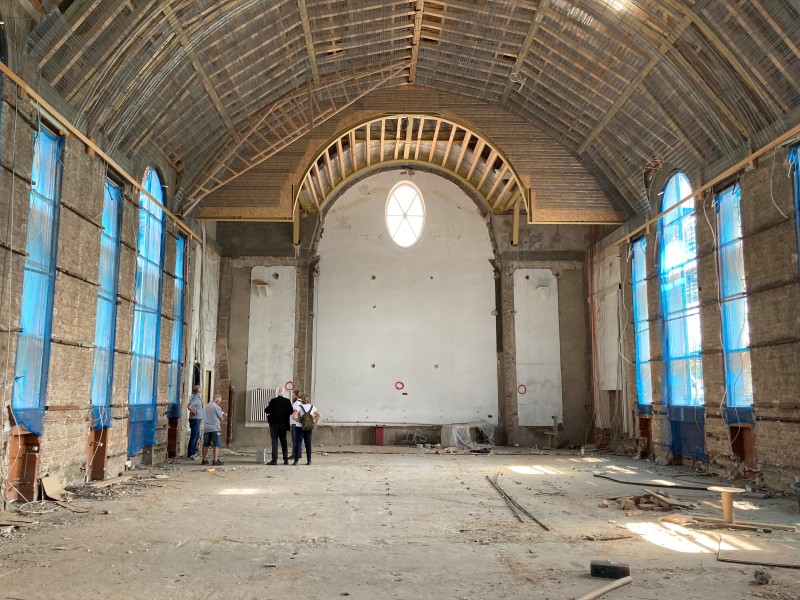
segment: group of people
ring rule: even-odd
[[[196,460],[197,447],[200,437],[201,425],[203,430],[202,465],[208,465],[208,448],[213,446],[213,456],[212,465],[221,465],[225,464],[219,459],[219,452],[221,445],[221,423],[224,419],[225,415],[220,406],[221,396],[217,394],[204,407],[201,395],[202,387],[196,384],[193,389],[193,393],[187,406],[189,413],[190,436],[187,454],[188,460]]]
[[[276,397],[271,399],[265,409],[268,418],[272,447],[272,460],[266,464],[276,465],[278,457],[278,442],[280,442],[284,464],[288,464],[291,459],[296,466],[302,458],[302,446],[305,445],[307,464],[311,464],[312,446],[312,435],[314,427],[321,417],[321,412],[312,404],[308,395],[298,390],[292,390],[292,400],[284,396],[285,388],[278,388]],[[225,464],[218,458],[221,445],[221,424],[226,415],[220,407],[221,395],[216,395],[204,407],[201,395],[202,389],[200,385],[195,385],[187,406],[189,413],[190,436],[187,454],[188,460],[195,460],[202,426],[203,439],[201,464],[208,465],[208,450],[213,447],[213,458],[211,464],[216,466]],[[287,456],[287,435],[291,431],[293,455]]]
[[[321,417],[319,410],[312,404],[309,396],[299,390],[292,390],[292,399],[286,398],[284,394],[284,388],[278,388],[276,397],[272,398],[265,409],[268,419],[272,448],[271,460],[267,465],[276,465],[278,460],[278,442],[280,442],[283,460],[283,464],[289,464],[289,460],[293,460],[293,464],[297,465],[302,456],[302,446],[305,445],[307,466],[311,464],[313,429]],[[287,456],[287,435],[291,431],[293,455]]]

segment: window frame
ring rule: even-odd
[[[117,300],[123,205],[122,200],[123,186],[109,177],[104,180],[103,230],[101,232],[101,252],[98,267],[100,285],[98,289],[96,315],[95,337],[94,341],[95,347],[90,398],[92,406],[93,428],[98,430],[112,427],[111,411],[107,409],[111,404],[115,363],[114,356],[116,340]],[[100,319],[103,305],[107,306],[109,316],[105,331]],[[104,244],[108,242],[111,252],[110,258],[103,252]],[[115,205],[114,215],[108,215],[108,209]],[[108,275],[110,270],[110,282],[104,282],[104,274]],[[106,361],[105,376],[102,378],[104,357]],[[110,192],[111,188],[116,189],[116,197]],[[104,267],[105,260],[110,260],[111,264]],[[105,283],[110,283],[110,289],[104,289]]]
[[[51,130],[39,121],[39,130],[34,131],[34,150],[26,236],[26,256],[24,261],[19,320],[20,331],[17,338],[11,408],[17,423],[36,435],[43,434],[45,407],[49,374],[53,310],[55,292],[63,162],[64,137]],[[48,161],[45,166],[43,162],[43,150],[48,150]],[[50,234],[49,244],[36,244]],[[43,148],[43,140],[48,140],[49,148]],[[29,371],[35,378],[32,383],[28,376]],[[36,223],[45,227],[34,228]],[[42,293],[41,286],[47,286]]]
[[[164,210],[140,191],[139,200],[139,229],[137,237],[137,265],[134,297],[135,301],[131,340],[131,364],[129,394],[129,456],[133,456],[143,448],[155,444],[155,428],[157,421],[158,374],[159,366],[164,255],[166,224]],[[155,167],[149,167],[145,173],[143,188],[163,205],[165,187],[161,175]],[[150,336],[144,336],[149,328]]]
[[[791,146],[789,153],[789,159],[794,171],[793,182],[795,219],[796,237],[798,255],[800,258],[800,143]],[[800,260],[798,260],[798,282],[800,285]]]
[[[665,214],[658,220],[659,258],[659,278],[662,303],[661,315],[663,326],[663,360],[665,372],[662,382],[665,404],[674,407],[703,407],[705,403],[702,361],[702,335],[700,317],[699,286],[696,231],[696,216],[694,199],[681,203],[685,195],[680,191],[685,188],[692,192],[688,177],[678,170],[668,178],[662,193],[662,210]]]
[[[750,344],[746,278],[744,269],[743,240],[741,224],[741,191],[739,185],[735,184],[726,188],[714,196],[717,215],[719,287],[720,313],[725,371],[726,397],[725,406],[732,409],[752,409],[753,400],[752,375],[750,364]],[[738,354],[742,356],[740,369],[736,369],[735,360]],[[738,328],[739,332],[736,340],[732,339],[732,332]],[[736,380],[732,380],[738,371],[744,378],[743,382],[737,375]],[[738,327],[734,327],[733,319],[740,320]],[[744,397],[740,397],[738,389],[743,389]],[[732,271],[735,267],[738,274],[734,275]],[[739,388],[740,381],[743,387]]]
[[[185,278],[187,239],[185,235],[179,234],[176,241],[175,264],[175,287],[173,301],[173,324],[170,355],[170,375],[168,400],[170,404],[168,418],[181,418],[181,374],[183,355],[183,342],[185,299]]]
[[[634,339],[637,397],[638,414],[652,414],[653,393],[652,388],[649,319],[649,313],[647,291],[647,272],[646,259],[647,239],[643,236],[631,242],[631,261],[632,269],[631,274],[632,306],[634,330]]]
[[[392,242],[400,248],[407,249],[414,247],[422,238],[427,219],[427,213],[424,198],[419,187],[409,180],[401,180],[392,187],[387,197],[384,209],[384,224]],[[421,217],[422,221],[418,233],[416,233],[408,220],[407,215],[403,215],[401,222],[394,234],[389,227],[389,211],[390,205],[395,197],[395,191],[402,187],[408,187],[414,190],[416,196],[415,200],[418,200],[422,213]],[[406,245],[400,244],[395,238],[403,224],[403,222],[407,222],[409,227],[415,236],[413,243]],[[409,209],[413,206],[414,201],[413,199]],[[399,200],[397,200],[399,206],[402,212],[402,206],[399,205]],[[396,217],[399,215],[390,215]]]

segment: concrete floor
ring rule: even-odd
[[[656,467],[653,463],[599,455],[436,455],[432,451],[360,448],[315,455],[313,466],[257,466],[250,455],[226,455],[225,466],[210,472],[187,460],[152,470],[152,477],[131,481],[75,499],[74,505],[93,510],[79,515],[49,503],[29,505],[27,511],[39,511],[40,524],[0,537],[0,597],[9,599],[70,598],[287,598],[292,594],[310,598],[573,599],[609,582],[588,577],[592,558],[629,562],[634,582],[605,596],[612,599],[725,598],[800,599],[800,569],[772,568],[773,582],[763,587],[753,583],[753,566],[716,562],[720,533],[731,547],[779,548],[786,556],[796,552],[800,534],[695,529],[658,524],[659,512],[628,516],[618,508],[599,508],[602,498],[640,493],[640,488],[592,477],[592,471],[608,471],[622,477],[715,483],[684,468]],[[773,523],[800,523],[796,501],[785,497],[765,500],[746,498],[737,502],[737,517]],[[532,522],[518,523],[485,477],[500,473],[500,484],[552,530],[548,533]],[[719,497],[705,492],[681,491],[673,494],[699,502],[698,512],[719,514]]]

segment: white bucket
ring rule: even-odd
[[[268,461],[268,455],[269,451],[267,447],[258,447],[256,454],[256,462],[259,464],[266,464]]]

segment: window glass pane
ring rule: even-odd
[[[91,388],[91,402],[94,407],[110,406],[113,386],[114,348],[115,344],[119,243],[119,225],[121,201],[121,188],[107,179],[104,187],[103,230],[101,234],[101,248],[99,270],[99,286],[96,314],[95,346],[93,372]],[[100,429],[111,427],[111,411],[93,411],[93,428]]]
[[[665,377],[664,381],[665,403],[676,406],[702,406],[704,401],[701,349],[701,335],[699,309],[699,290],[697,272],[694,200],[688,200],[665,215],[659,222],[660,255],[659,259],[662,305],[664,324],[664,355]],[[674,206],[692,193],[688,179],[682,172],[671,177],[664,189],[662,201],[662,211]]]
[[[12,396],[12,408],[17,422],[33,433],[41,435],[43,431],[44,409],[48,374],[57,246],[58,219],[59,213],[58,207],[62,171],[61,158],[63,139],[41,128],[34,133],[34,155],[32,167],[32,185],[29,197],[29,210],[27,224],[26,255],[23,276],[19,325],[22,330],[18,340]]]
[[[390,191],[385,208],[385,217],[387,229],[391,237],[396,244],[405,248],[412,246],[419,240],[424,226],[425,216],[425,210],[420,191],[410,182],[400,182]]]
[[[648,317],[649,313],[647,301],[646,262],[646,239],[642,238],[633,242],[632,247],[633,314],[635,337],[635,359],[637,382],[638,404],[652,404],[652,392],[650,374],[650,341]]]
[[[140,198],[138,245],[134,316],[132,334],[132,362],[129,401],[130,406],[155,405],[157,396],[160,325],[163,246],[164,242],[163,211],[142,192]],[[129,427],[129,455],[134,455],[146,445],[154,444],[156,417],[156,410],[135,410],[131,408],[131,422],[136,425]],[[157,171],[149,168],[143,187],[157,200],[163,204],[163,186]]]
[[[747,302],[741,222],[741,197],[739,185],[727,189],[716,197],[718,216],[719,244],[720,293],[723,351],[725,356],[726,404],[731,407],[748,407],[752,405],[752,376],[750,368],[748,307]]]

